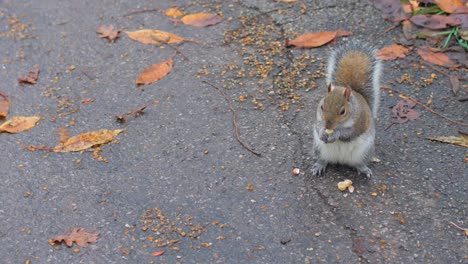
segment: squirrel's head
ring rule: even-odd
[[[333,130],[342,125],[349,119],[350,115],[350,103],[352,94],[352,90],[350,87],[332,86],[330,83],[328,86],[328,93],[320,107],[322,114],[322,119],[326,130],[332,134]]]

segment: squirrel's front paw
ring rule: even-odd
[[[337,140],[336,139],[335,134],[332,134],[322,133],[321,138],[320,138],[323,142],[328,143],[332,143]]]

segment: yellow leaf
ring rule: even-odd
[[[198,13],[194,14],[189,14],[184,16],[180,21],[185,24],[188,25],[196,27],[204,27],[214,25],[222,21],[223,19],[219,16],[215,14],[207,13]]]
[[[179,36],[172,33],[167,32],[159,30],[147,29],[141,29],[143,30],[132,31],[128,31],[124,32],[129,36],[127,37],[145,44],[152,44],[156,45],[167,44],[175,44],[184,42],[185,40],[184,38]]]
[[[23,132],[32,128],[36,125],[40,118],[41,117],[34,116],[28,117],[20,116],[16,116],[18,117],[14,117],[0,125],[0,132],[15,133]]]
[[[65,142],[60,144],[52,149],[53,152],[67,152],[80,151],[85,150],[98,145],[102,145],[110,142],[114,140],[116,136],[122,132],[122,129],[114,130],[107,130],[103,129],[101,130],[88,132],[77,135],[67,139]]]
[[[166,16],[174,18],[182,16],[183,14],[179,9],[179,8],[175,6],[176,7],[172,7],[166,10],[165,13]]]
[[[464,132],[459,131],[459,135],[460,133],[461,137],[452,136],[446,137],[436,137],[434,138],[430,137],[426,139],[452,144],[460,146],[467,147],[468,149],[468,134],[462,133]]]

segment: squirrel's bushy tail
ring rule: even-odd
[[[380,95],[380,80],[382,68],[381,60],[376,56],[376,49],[369,45],[356,41],[352,41],[338,48],[331,54],[328,62],[326,82],[329,84],[349,87],[363,96],[368,103],[374,117],[377,117]]]

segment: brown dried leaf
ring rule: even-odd
[[[129,36],[127,37],[145,44],[152,44],[156,45],[167,44],[174,44],[181,43],[185,41],[185,39],[175,34],[159,30],[145,29],[134,31],[128,31],[124,32]]]
[[[443,53],[438,52],[434,52],[429,49],[429,47],[422,47],[417,49],[417,53],[426,61],[437,65],[449,68],[455,68],[459,66],[446,55]]]
[[[184,14],[179,10],[180,9],[176,6],[170,8],[165,11],[165,15],[168,17],[176,18],[181,16]]]
[[[371,1],[377,9],[379,9],[382,13],[383,18],[391,20],[395,22],[407,19],[412,15],[408,13],[406,13],[403,9],[402,4],[400,0],[371,0]]]
[[[453,13],[457,8],[465,6],[464,5],[462,1],[463,0],[434,0],[434,1],[439,7],[439,8],[448,13]]]
[[[182,17],[180,21],[185,24],[190,26],[199,27],[204,27],[214,25],[220,23],[223,19],[223,18],[215,14],[209,13],[198,13],[194,14],[189,14]]]
[[[444,137],[428,137],[427,139],[440,142],[452,144],[468,148],[468,134],[458,131],[461,136],[459,137],[454,136]]]
[[[160,256],[164,254],[164,251],[158,251],[153,253],[152,252],[152,256],[156,257]]]
[[[398,58],[405,58],[407,53],[409,52],[409,48],[406,47],[401,45],[395,44],[388,46],[381,49],[377,52],[377,56],[381,58],[383,60],[394,60]]]
[[[418,15],[410,18],[410,21],[416,25],[432,29],[443,29],[448,28],[452,26],[456,26],[461,24],[458,20],[454,18],[449,16],[439,15]]]
[[[88,132],[77,135],[67,139],[65,142],[60,144],[52,149],[51,151],[56,152],[69,152],[80,151],[88,149],[92,147],[105,144],[110,142],[114,140],[116,136],[122,132],[122,129],[116,130],[107,130],[103,129],[101,130]]]
[[[142,84],[147,85],[158,81],[168,74],[171,70],[173,66],[174,63],[172,59],[168,59],[168,60],[155,64],[147,68],[143,71],[141,72],[136,81],[137,86]]]
[[[15,133],[19,133],[30,129],[34,127],[40,119],[40,117],[36,116],[25,117],[23,116],[17,116],[8,120],[1,125],[0,126],[0,132]]]
[[[100,36],[102,38],[107,38],[109,42],[113,42],[119,37],[120,33],[120,31],[114,29],[114,26],[110,25],[109,26],[105,25],[101,25],[96,31]]]
[[[454,95],[457,95],[460,89],[460,81],[458,77],[459,76],[451,75],[450,74],[449,78],[452,88],[452,93],[453,91]]]
[[[87,247],[89,243],[94,243],[98,240],[99,236],[99,232],[95,231],[89,231],[84,229],[78,228],[73,228],[60,235],[57,236],[49,240],[50,245],[55,245],[55,243],[60,243],[64,242],[68,246],[66,247],[70,247],[75,243],[81,247]]]
[[[420,115],[420,113],[412,109],[416,104],[416,103],[410,100],[401,100],[393,107],[392,112],[392,122],[401,124],[410,121],[417,119]]]
[[[308,32],[292,40],[285,39],[287,40],[286,41],[285,46],[288,47],[293,46],[297,48],[312,48],[319,47],[334,40],[338,32],[334,31],[323,31],[321,32]]]
[[[4,118],[8,115],[9,109],[11,102],[11,101],[8,97],[8,96],[1,93],[0,94],[0,118]]]
[[[407,20],[404,20],[402,23],[402,28],[403,34],[406,40],[411,40],[416,38],[415,29],[415,28],[411,22]]]
[[[27,76],[21,77],[18,80],[20,84],[36,84],[38,79],[39,71],[40,71],[38,65],[35,65],[31,71],[29,72]]]

